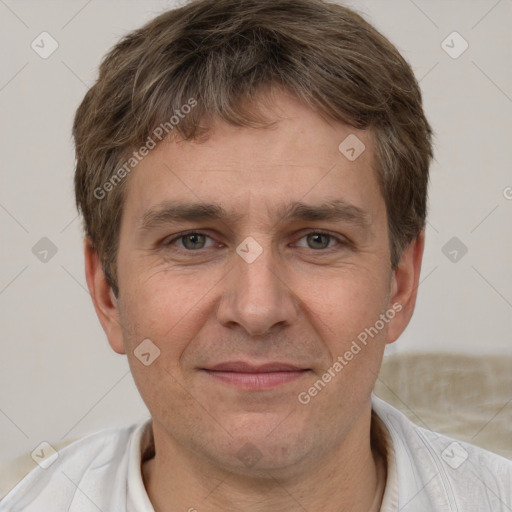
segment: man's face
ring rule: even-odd
[[[199,456],[231,470],[243,468],[249,458],[258,459],[258,468],[273,469],[322,458],[369,417],[371,392],[378,373],[387,333],[397,319],[389,319],[363,344],[357,336],[376,323],[393,304],[393,275],[390,265],[386,211],[374,170],[373,145],[368,134],[341,124],[329,123],[293,99],[280,94],[278,98],[280,121],[271,129],[238,128],[221,122],[215,123],[207,142],[163,142],[142,161],[129,178],[120,235],[118,262],[120,297],[118,307],[124,346],[136,384],[154,420],[155,437],[170,439]],[[215,203],[227,216],[182,219],[172,214],[171,207]],[[337,147],[351,134],[357,135],[367,148],[352,162]],[[146,367],[133,352],[146,338],[160,350],[160,356]],[[340,208],[337,217],[311,216],[312,209],[321,209],[330,203]],[[121,353],[121,331],[108,333],[112,346]],[[331,368],[331,380],[315,391],[308,391]],[[311,209],[294,209],[297,202]]]

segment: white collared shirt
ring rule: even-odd
[[[396,409],[373,395],[372,406],[385,427],[388,447],[387,459],[387,480],[380,512],[512,512],[512,461],[472,445],[430,431],[415,425]],[[129,427],[105,429],[78,440],[60,450],[55,461],[48,468],[36,467],[12,489],[0,503],[0,512],[99,512],[155,512],[144,487],[141,469],[142,454],[147,450],[148,431],[151,427],[151,419]]]

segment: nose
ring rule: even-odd
[[[285,282],[285,273],[270,248],[263,248],[263,252],[253,261],[249,263],[237,254],[233,256],[233,262],[234,268],[228,273],[224,282],[224,287],[217,312],[217,319],[225,328],[243,328],[249,335],[254,336],[266,334],[280,327],[285,327],[293,324],[298,314],[298,303],[289,283]]]

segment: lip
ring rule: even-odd
[[[260,390],[273,388],[290,382],[300,378],[310,371],[308,369],[300,368],[291,364],[278,362],[267,363],[262,365],[255,365],[241,361],[235,361],[231,362],[227,362],[203,369],[208,375],[217,380],[237,387],[246,390]]]
[[[233,361],[231,362],[226,362],[218,364],[206,369],[213,371],[235,372],[242,373],[260,373],[283,372],[290,372],[303,370],[304,369],[290,364],[278,362],[274,362],[258,365],[251,364],[243,361]]]

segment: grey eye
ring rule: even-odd
[[[325,249],[329,247],[331,242],[335,240],[334,236],[324,233],[309,233],[299,240],[306,240],[306,245],[298,244],[299,247],[307,248],[316,250]]]

